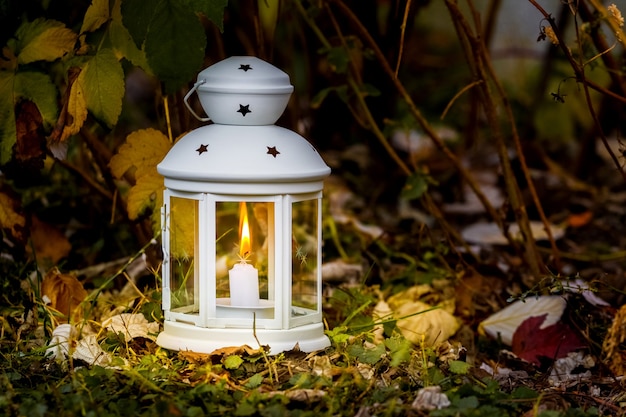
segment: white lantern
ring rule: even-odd
[[[162,211],[164,331],[158,336],[157,343],[164,348],[208,353],[223,347],[269,345],[271,355],[295,348],[308,352],[330,346],[322,323],[321,252],[321,210],[323,180],[331,172],[313,146],[298,134],[274,124],[285,109],[293,88],[286,73],[255,57],[230,57],[200,72],[197,83],[184,99],[187,106],[190,95],[196,91],[205,112],[213,123],[191,131],[180,139],[157,167],[165,182],[164,201]]]

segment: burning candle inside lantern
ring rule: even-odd
[[[242,202],[240,205],[240,236],[239,255],[240,261],[233,266],[229,273],[229,281],[231,302],[231,306],[257,306],[259,303],[259,297],[258,270],[246,261],[252,250],[250,231],[247,212],[246,203]]]

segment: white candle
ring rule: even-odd
[[[245,202],[240,202],[240,236],[239,255],[241,262],[235,264],[229,272],[229,281],[231,302],[231,306],[259,306],[259,297],[258,270],[246,262],[252,248],[251,241],[250,230],[248,222],[247,207]]]
[[[231,306],[259,306],[259,297],[258,270],[251,265],[244,262],[238,262],[229,272],[229,279]]]

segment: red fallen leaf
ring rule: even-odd
[[[513,335],[512,342],[512,351],[519,357],[537,365],[541,365],[541,358],[552,360],[564,357],[570,352],[584,347],[584,344],[574,331],[568,326],[559,322],[544,328],[540,328],[548,314],[530,317],[522,322]]]

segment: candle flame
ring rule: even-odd
[[[245,259],[250,254],[251,248],[251,240],[249,224],[246,203],[241,201],[240,206],[240,241],[239,254],[242,259]]]

